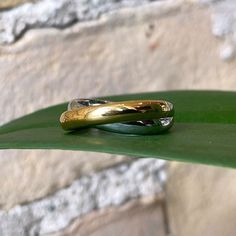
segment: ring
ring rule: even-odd
[[[134,101],[112,102],[102,100],[90,99],[73,99],[68,105],[68,110],[61,115],[60,120],[62,128],[66,130],[73,130],[85,127],[91,127],[91,126],[108,131],[129,134],[154,134],[163,132],[171,128],[174,122],[174,111],[173,106],[170,102],[158,100],[140,100]]]

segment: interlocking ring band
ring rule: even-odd
[[[73,99],[68,105],[68,110],[61,115],[60,120],[62,128],[66,130],[74,130],[85,127],[94,127],[113,132],[132,134],[154,134],[163,132],[169,129],[173,125],[174,119],[174,111],[173,106],[170,102],[158,100],[138,100],[134,101],[112,102],[102,100],[90,99]]]

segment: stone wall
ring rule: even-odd
[[[234,57],[235,51],[234,13],[236,8],[234,1],[190,1],[174,0],[152,1],[145,0],[111,1],[48,0],[26,1],[11,1],[5,0],[0,2],[0,88],[1,94],[0,107],[4,108],[0,120],[1,124],[38,109],[79,97],[93,97],[113,94],[182,89],[201,89],[236,90],[235,78],[236,70]],[[0,152],[0,173],[5,177],[0,179],[0,236],[50,235],[112,235],[158,235],[166,235],[170,232],[177,236],[192,235],[200,236],[206,231],[210,235],[223,235],[224,228],[229,225],[227,235],[234,235],[233,222],[234,214],[229,214],[227,220],[229,224],[218,222],[221,215],[231,211],[234,204],[233,196],[233,183],[226,189],[227,201],[232,203],[217,207],[220,197],[210,201],[212,191],[217,196],[234,174],[233,170],[197,165],[192,166],[181,164],[169,163],[168,171],[165,170],[165,162],[158,160],[141,160],[137,158],[85,152],[59,151],[8,150]],[[203,181],[209,184],[211,190],[202,195]],[[205,219],[200,219],[201,211],[211,219],[211,224],[207,224]],[[194,178],[197,173],[205,178],[201,181]],[[165,189],[166,174],[171,176],[167,182],[167,193]],[[198,200],[188,201],[193,193]],[[194,235],[195,220],[199,222]],[[169,213],[167,218],[166,211],[166,203]],[[186,220],[191,214],[191,221]],[[202,175],[206,170],[208,175]],[[180,215],[183,209],[185,214]]]

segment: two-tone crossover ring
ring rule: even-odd
[[[68,105],[68,110],[63,113],[60,118],[60,122],[63,129],[67,131],[81,129],[79,128],[94,127],[108,131],[129,134],[154,134],[161,133],[168,130],[174,124],[174,110],[173,106],[170,102],[161,100],[140,100],[130,101],[114,102],[92,99],[73,99]]]

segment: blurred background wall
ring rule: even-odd
[[[213,1],[163,0],[158,1],[138,0],[122,0],[118,1],[94,0],[90,1],[74,0],[14,0],[1,0],[0,5],[0,105],[2,112],[0,124],[47,106],[68,101],[74,98],[86,98],[117,94],[166,90],[195,89],[236,90],[235,46],[236,40],[235,17],[236,3],[232,0]],[[85,152],[59,151],[29,151],[9,150],[0,152],[0,232],[0,236],[53,235],[87,235],[91,236],[110,235],[166,236],[235,235],[236,199],[235,170],[154,160]]]

